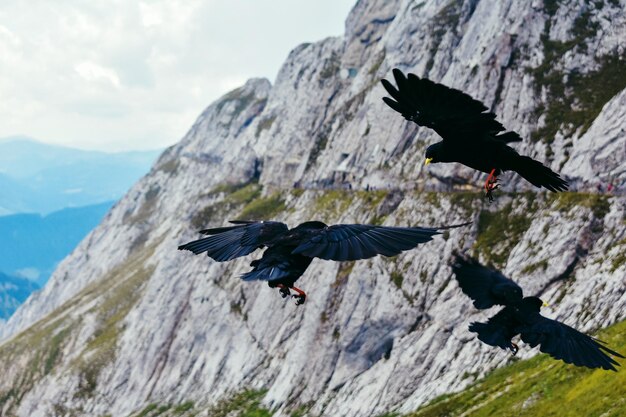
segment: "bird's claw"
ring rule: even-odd
[[[285,287],[281,288],[280,287],[279,291],[283,299],[291,295],[289,288]]]
[[[493,191],[499,188],[500,184],[497,178],[493,180],[488,182],[485,187],[486,191],[485,196],[488,200],[490,203],[494,201]]]
[[[493,191],[499,187],[499,183],[496,174],[496,168],[491,170],[488,176],[484,186],[486,192],[485,196],[489,201],[490,203],[494,201]]]
[[[517,352],[518,354],[519,349],[518,345],[514,343],[511,343],[511,347],[508,348],[511,350],[513,356],[516,356]]]
[[[295,294],[291,296],[296,299],[295,305],[303,305],[306,299],[306,295],[302,294]]]

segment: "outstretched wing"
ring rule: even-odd
[[[434,235],[440,234],[443,229],[458,227],[469,224],[465,224],[438,228],[404,227],[394,227],[354,224],[347,224],[328,226],[315,232],[310,238],[299,245],[292,253],[329,260],[341,261],[356,260],[370,258],[377,255],[394,256],[402,252],[413,248],[422,243],[430,241]]]
[[[487,323],[477,322],[470,323],[469,330],[478,334],[478,339],[487,344],[493,346],[514,351],[516,350],[511,342],[511,340],[516,334],[514,329],[516,322],[512,313],[508,307],[506,307],[487,320]]]
[[[433,129],[445,140],[459,141],[482,136],[481,132],[505,143],[521,141],[519,135],[513,131],[494,136],[505,130],[502,124],[496,120],[496,115],[489,111],[483,103],[460,91],[412,74],[404,75],[397,67],[393,72],[397,88],[385,79],[381,80],[384,87],[392,98],[384,97],[383,99],[387,105],[404,116],[408,120]]]
[[[452,270],[460,287],[464,294],[471,298],[475,307],[479,309],[486,309],[496,305],[507,305],[523,299],[523,291],[515,282],[506,277],[498,271],[494,271],[482,265],[474,259],[466,259],[457,255],[452,266]]]
[[[533,324],[521,326],[518,330],[523,341],[534,347],[538,345],[541,352],[547,353],[554,358],[562,360],[566,363],[591,368],[599,368],[616,371],[615,367],[620,364],[608,355],[624,358],[625,357],[605,346],[603,342],[582,333],[564,324],[537,314],[538,318]]]
[[[223,227],[203,230],[199,232],[211,236],[201,239],[193,241],[178,247],[179,250],[187,250],[191,251],[195,254],[206,252],[208,256],[217,261],[222,262],[250,254],[257,249],[262,247],[277,236],[287,231],[288,227],[284,223],[271,221],[231,221],[235,226]]]

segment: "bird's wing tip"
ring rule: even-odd
[[[439,230],[444,230],[458,228],[466,226],[473,224],[473,221],[470,221],[466,222],[458,224],[446,226],[437,227],[433,228]]]

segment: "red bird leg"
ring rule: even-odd
[[[492,169],[485,183],[485,188],[486,192],[485,196],[489,199],[490,203],[493,199],[492,191],[498,188],[497,177],[495,174],[496,168]]]
[[[289,287],[298,293],[298,295],[291,295],[298,300],[296,300],[296,305],[300,305],[304,303],[306,299],[306,293],[300,289],[292,286],[293,287]]]
[[[282,284],[279,284],[275,286],[279,288],[279,291],[282,297],[285,298],[291,295],[289,288]]]
[[[485,183],[485,190],[488,191],[491,189],[491,186],[495,179],[495,169],[496,168],[492,169]]]
[[[512,342],[511,343],[512,347],[511,349],[513,357],[514,355],[515,357],[519,350],[519,349],[518,345]]]

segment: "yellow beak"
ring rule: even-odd
[[[433,159],[434,158],[426,158],[424,164],[425,165],[426,165],[430,164]]]
[[[544,301],[542,306],[544,307],[548,307],[550,305],[548,303]]]

